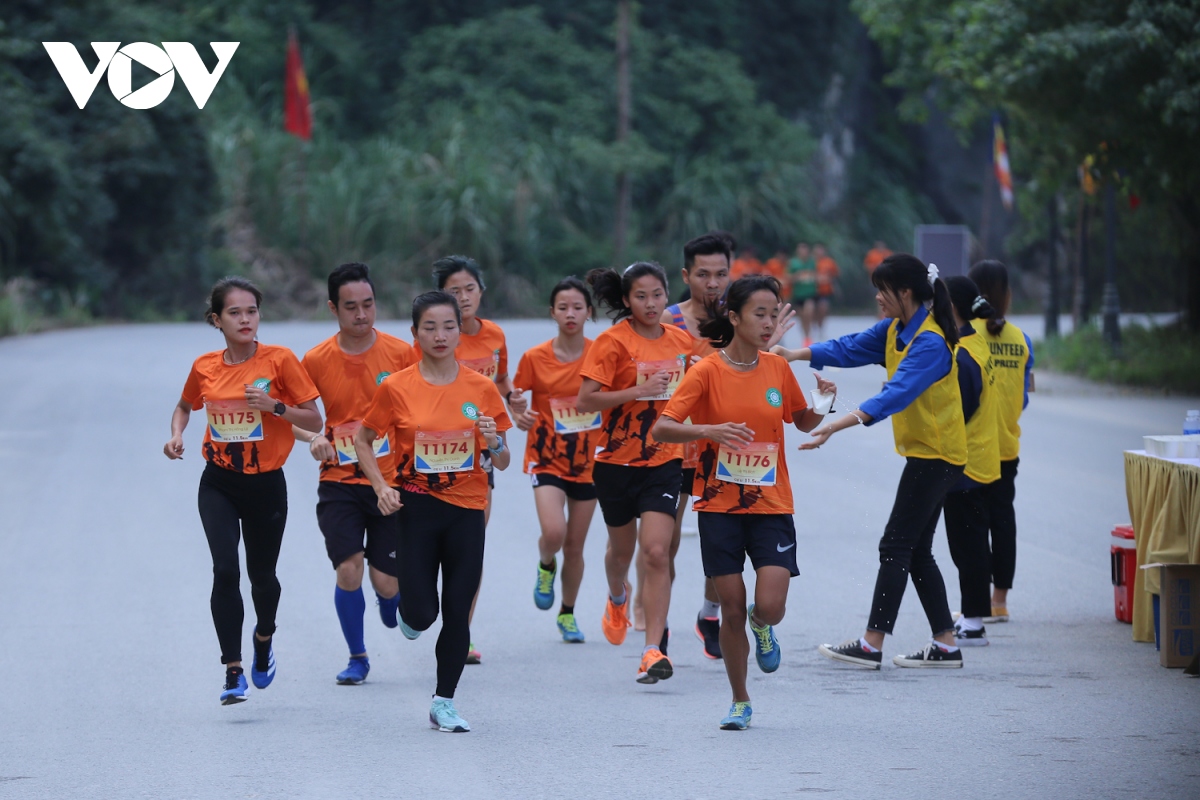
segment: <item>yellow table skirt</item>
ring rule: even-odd
[[[1200,460],[1174,461],[1146,455],[1143,451],[1126,451],[1124,457],[1128,508],[1135,533],[1138,566],[1149,563],[1200,563]],[[1145,571],[1139,568],[1136,573],[1133,596],[1133,637],[1135,641],[1150,642],[1154,640],[1153,613],[1151,595],[1160,593],[1158,569]]]

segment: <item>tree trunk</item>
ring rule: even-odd
[[[1058,198],[1055,194],[1049,199],[1048,208],[1049,232],[1047,241],[1048,247],[1048,289],[1047,306],[1045,311],[1044,334],[1046,338],[1059,337],[1059,313],[1060,309],[1059,294],[1059,281],[1057,260],[1059,232],[1058,227]]]
[[[628,141],[631,124],[630,31],[632,10],[630,0],[619,0],[617,11],[616,50],[617,84],[617,114],[616,141],[621,144]],[[631,175],[623,167],[617,177],[617,193],[614,238],[615,256],[618,264],[624,264],[631,203]]]

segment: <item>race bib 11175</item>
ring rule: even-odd
[[[264,433],[261,412],[248,406],[245,400],[206,400],[205,405],[211,441],[224,443],[241,442],[255,442],[264,440]]]

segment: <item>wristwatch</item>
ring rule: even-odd
[[[280,417],[286,413],[287,407],[283,402],[276,402],[273,411],[273,415]]]
[[[494,448],[488,447],[489,451],[494,454],[499,454],[503,452],[506,448],[505,443],[503,438],[498,437],[498,445]]]

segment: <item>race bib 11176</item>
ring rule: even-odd
[[[602,412],[579,412],[576,407],[578,397],[565,397],[555,398],[551,397],[550,405],[554,422],[554,430],[555,434],[579,433],[599,429],[602,424]]]
[[[416,472],[423,474],[435,474],[453,472],[467,472],[473,470],[475,463],[475,428],[462,430],[440,431],[419,431],[415,434],[414,447],[414,463]]]
[[[334,438],[333,442],[336,452],[339,466],[358,464],[358,459],[354,444],[354,440],[358,431],[362,426],[361,421],[354,421],[343,425],[333,426],[332,433]],[[383,435],[373,440],[372,448],[376,458],[391,454],[390,446],[387,436]]]
[[[205,404],[211,441],[224,443],[241,442],[255,442],[264,440],[264,433],[261,412],[248,406],[245,400],[206,400]]]
[[[723,445],[719,447],[716,468],[716,477],[720,480],[744,485],[775,486],[780,451],[778,443],[752,443],[739,450],[732,450]]]

